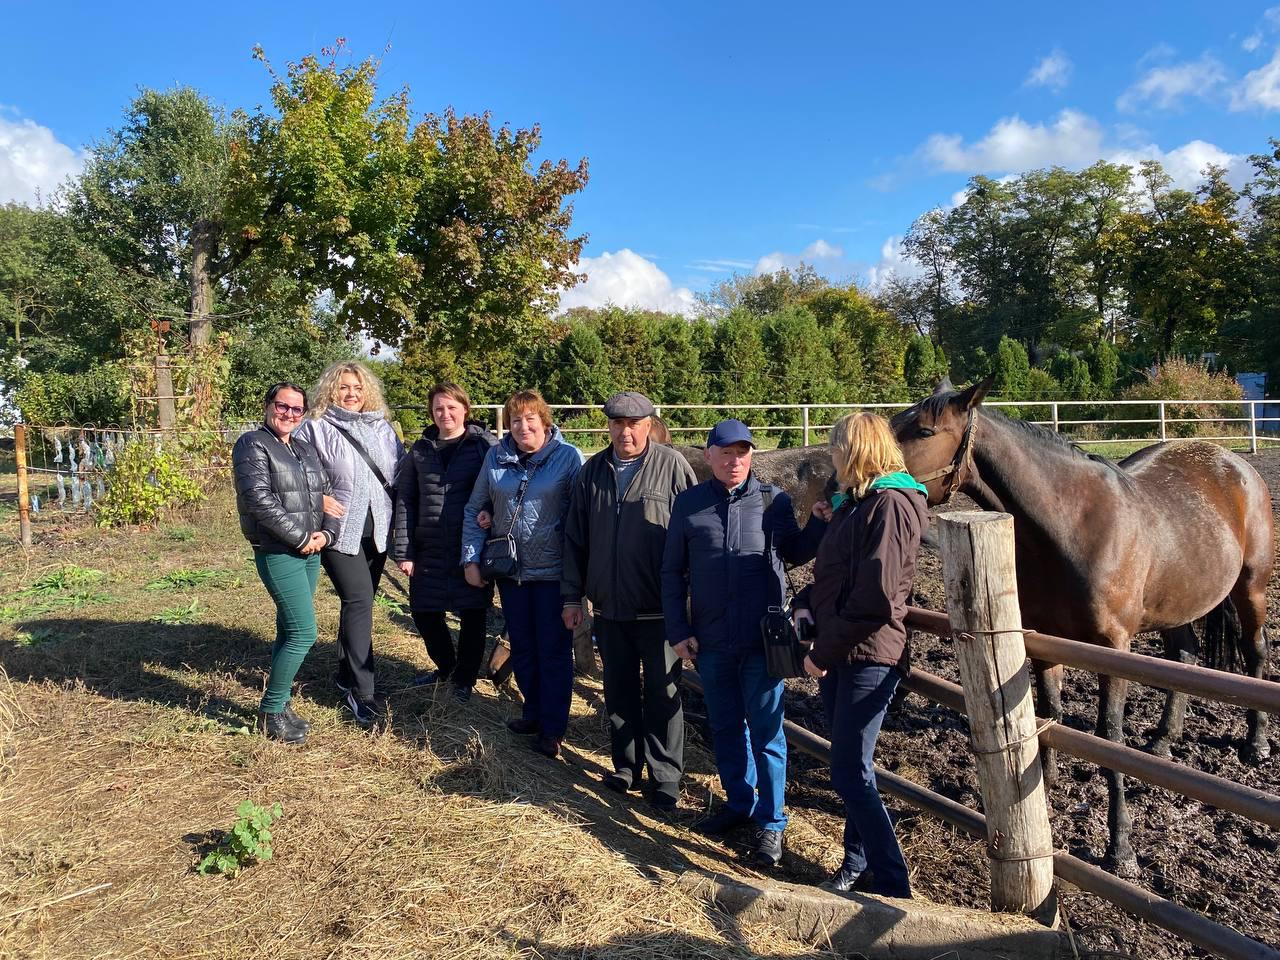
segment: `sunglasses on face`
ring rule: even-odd
[[[304,408],[299,406],[292,406],[279,401],[273,401],[273,408],[278,416],[290,416],[296,418],[300,418],[305,412]]]

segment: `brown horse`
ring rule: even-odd
[[[1127,651],[1136,632],[1160,631],[1170,659],[1193,660],[1197,642],[1189,624],[1210,614],[1220,616],[1233,607],[1240,624],[1239,652],[1250,675],[1262,678],[1266,662],[1266,587],[1273,568],[1273,517],[1269,491],[1257,472],[1242,457],[1206,441],[1180,440],[1150,445],[1117,464],[1086,453],[1050,430],[980,409],[991,379],[958,392],[945,380],[933,394],[891,419],[909,471],[928,487],[930,504],[943,503],[960,490],[986,509],[1012,513],[1015,523],[1017,587],[1024,623],[1040,631]],[[1138,870],[1130,841],[1131,824],[1121,774],[1106,770],[1109,798],[1107,865],[1123,875],[1134,876]],[[1121,743],[1128,681],[1101,675],[1097,735]],[[1034,661],[1039,715],[1060,719],[1062,666]],[[1170,741],[1181,737],[1187,695],[1170,693],[1152,747],[1167,755]],[[1265,716],[1250,710],[1244,757],[1254,761],[1269,756]],[[1056,776],[1055,757],[1047,751],[1044,769],[1048,783]]]

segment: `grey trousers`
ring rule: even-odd
[[[683,772],[684,726],[680,687],[682,664],[666,640],[663,620],[616,621],[596,616],[595,630],[601,654],[606,711],[609,717],[614,770],[632,786],[638,786],[646,762],[653,788],[674,795]]]

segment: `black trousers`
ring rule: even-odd
[[[366,524],[366,536],[362,539],[360,550],[352,556],[329,549],[322,552],[321,562],[341,601],[337,640],[338,654],[337,683],[355,690],[359,698],[366,701],[374,699],[374,663],[372,647],[372,616],[375,596],[386,560],[386,552],[378,552],[372,534],[372,524]]]
[[[684,725],[680,688],[682,663],[666,641],[663,620],[616,621],[596,616],[595,629],[602,658],[605,704],[610,723],[612,758],[615,771],[633,786],[638,785],[646,762],[654,789],[674,793],[683,773]]]
[[[413,610],[412,615],[415,624],[424,641],[428,654],[436,665],[442,679],[447,678],[460,687],[474,687],[482,663],[486,642],[486,609],[463,610],[459,614],[461,622],[456,653],[444,612]]]

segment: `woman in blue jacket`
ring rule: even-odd
[[[560,589],[564,520],[575,478],[584,460],[580,451],[564,440],[552,421],[549,407],[537,391],[516,392],[505,404],[504,419],[510,433],[488,453],[464,511],[462,561],[467,582],[477,589],[486,585],[479,564],[487,537],[501,538],[509,534],[515,543],[518,563],[515,575],[497,580],[503,614],[506,621],[515,678],[524,700],[523,715],[507,724],[514,732],[535,736],[533,749],[553,759],[558,755],[567,725],[572,693],[572,635],[562,622]],[[479,513],[492,510],[491,528],[486,532],[477,520]]]

